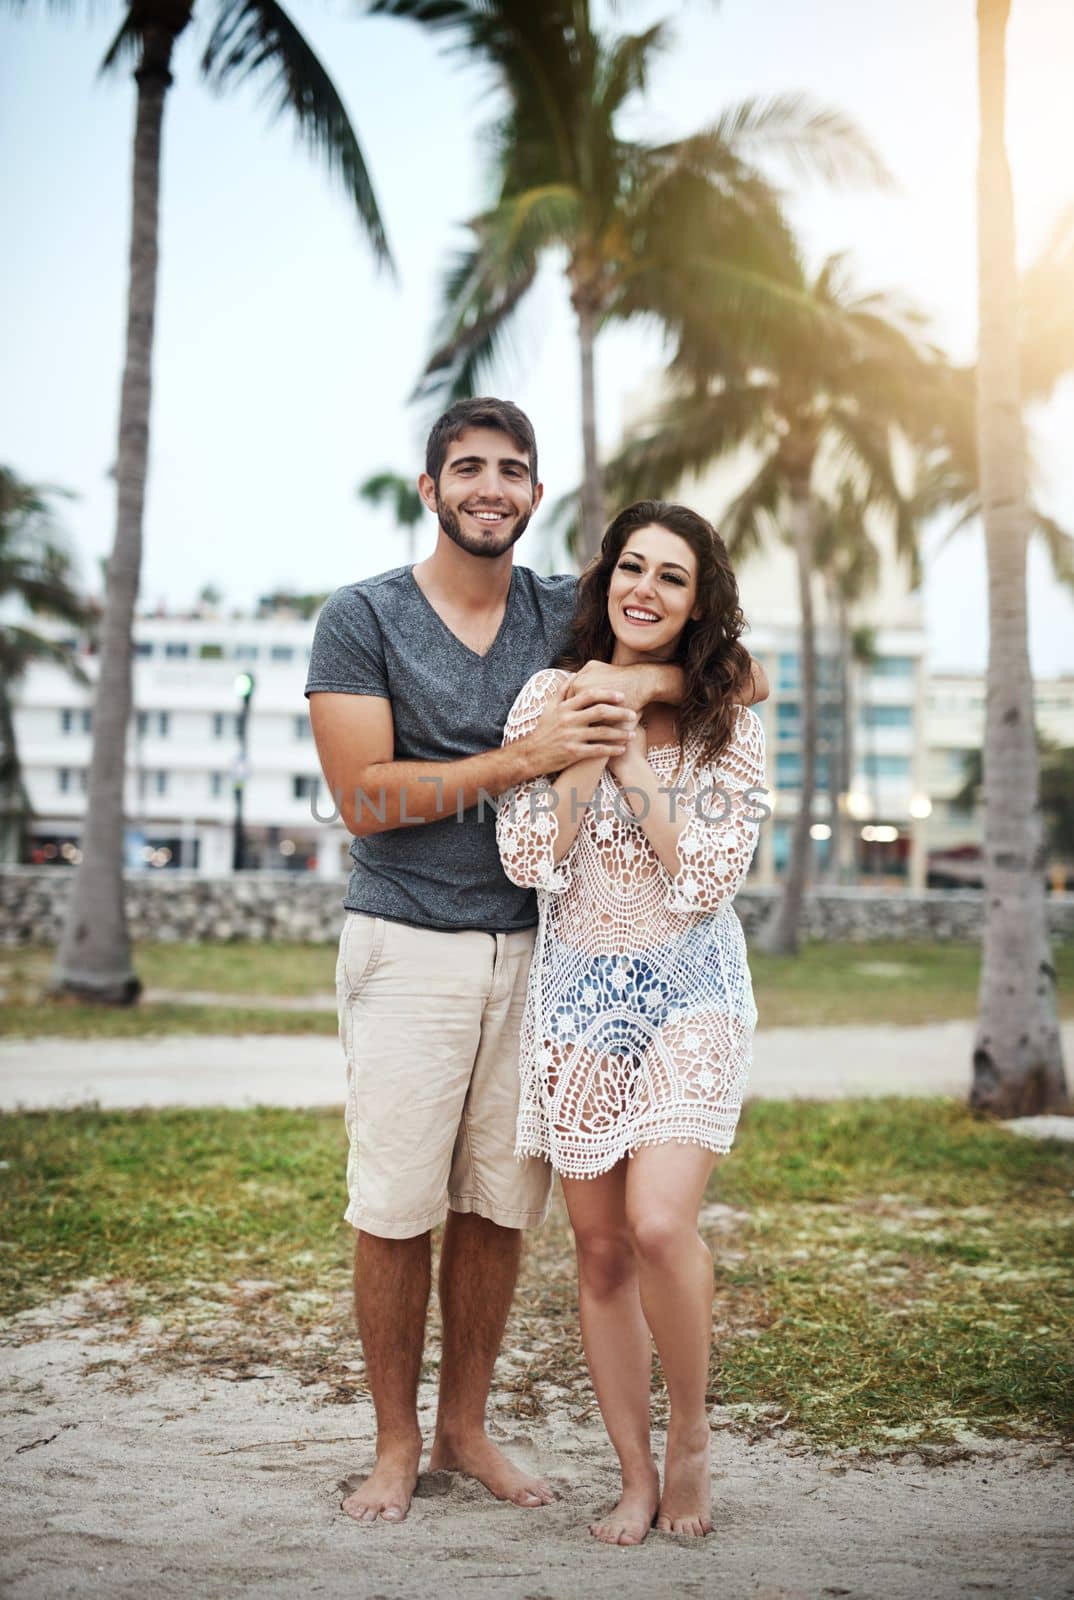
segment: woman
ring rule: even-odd
[[[703,518],[683,506],[643,501],[619,513],[604,536],[600,557],[582,577],[569,658],[527,682],[507,719],[505,743],[525,735],[583,662],[677,662],[685,674],[682,704],[647,706],[623,756],[584,760],[548,781],[522,786],[503,797],[496,822],[501,856],[510,879],[539,889],[540,913],[521,1047],[522,1087],[516,1153],[545,1156],[559,1173],[576,1241],[582,1336],[594,1388],[622,1469],[622,1495],[613,1511],[589,1530],[606,1543],[639,1544],[651,1528],[699,1536],[711,1531],[706,1391],[711,1338],[712,1259],[697,1230],[699,1208],[716,1155],[731,1147],[749,1067],[756,1016],[741,927],[730,905],[755,846],[764,771],[763,731],[757,715],[733,702],[750,669],[735,578],[721,539]],[[650,1334],[663,1365],[671,1406],[662,1486],[650,1447]]]

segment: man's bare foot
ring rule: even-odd
[[[413,1442],[388,1445],[378,1452],[374,1470],[359,1487],[341,1502],[341,1509],[357,1521],[371,1523],[379,1519],[388,1522],[400,1522],[406,1517],[417,1480],[422,1446],[420,1434]]]
[[[613,1510],[597,1522],[590,1524],[589,1533],[602,1542],[619,1545],[641,1545],[652,1527],[660,1496],[659,1476],[656,1463],[652,1460],[649,1471],[641,1468],[637,1474],[624,1474],[622,1495]]]
[[[688,1429],[677,1430],[673,1424],[669,1430],[665,1460],[664,1487],[657,1513],[657,1528],[664,1532],[700,1537],[712,1532],[709,1450],[711,1436],[707,1421]]]
[[[526,1473],[512,1463],[496,1445],[482,1431],[450,1438],[446,1436],[434,1441],[430,1462],[430,1471],[455,1471],[476,1478],[497,1498],[528,1508],[550,1504],[554,1497],[547,1483]]]

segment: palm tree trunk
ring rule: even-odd
[[[132,968],[124,900],[123,866],[126,742],[131,706],[132,621],[139,584],[151,393],[151,363],[157,275],[161,130],[165,96],[172,81],[169,66],[174,41],[185,22],[181,4],[167,26],[146,27],[136,81],[138,86],[132,186],[132,220],[126,354],[121,394],[117,463],[117,516],[115,540],[108,566],[81,864],[73,887],[53,981],[56,990],[112,1004],[132,1003],[142,988]]]
[[[790,522],[797,567],[801,630],[800,638],[801,774],[799,805],[793,828],[789,861],[782,894],[762,941],[764,949],[773,954],[795,954],[798,948],[801,914],[812,849],[811,830],[816,781],[817,711],[817,672],[812,580],[814,561],[815,509],[807,478],[791,492]]]
[[[977,421],[981,495],[989,574],[989,644],[984,772],[985,826],[985,917],[979,1009],[970,1101],[974,1108],[1006,1117],[1032,1114],[1065,1104],[1066,1090],[1056,1009],[1055,976],[1046,933],[1043,848],[1039,798],[1039,776],[1027,634],[1026,553],[1029,528],[1017,334],[1019,312],[1011,183],[1005,148],[1005,35],[1011,0],[978,0],[980,124],[978,199],[979,353],[977,372]]]
[[[587,295],[579,293],[574,300],[578,323],[581,377],[582,440],[583,446],[583,473],[580,527],[580,554],[583,565],[598,553],[603,535],[603,490],[597,443],[594,353],[598,318],[596,307]]]
[[[17,749],[13,710],[8,680],[3,678],[0,682],[0,864],[17,865],[23,860],[28,820],[32,812]]]
[[[847,604],[835,585],[833,596],[833,608],[836,621],[838,692],[838,728],[836,746],[829,756],[829,801],[831,833],[826,878],[836,884],[841,882],[847,820],[844,810],[846,795],[848,791],[851,753],[850,676],[851,639]]]

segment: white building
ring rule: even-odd
[[[928,678],[926,698],[926,780],[934,804],[927,837],[933,866],[945,879],[978,881],[983,824],[982,807],[961,805],[956,798],[968,779],[968,760],[984,746],[986,687],[982,674],[934,673]],[[1074,676],[1035,680],[1034,689],[1035,720],[1039,734],[1062,747],[1074,747]]]
[[[341,824],[315,820],[311,803],[320,790],[319,811],[329,812],[302,693],[314,623],[283,616],[240,620],[204,617],[139,618],[135,626],[134,705],[128,753],[129,862],[157,868],[181,866],[217,876],[231,871],[239,747],[237,674],[253,674],[243,797],[248,866],[313,870],[333,879],[343,873],[349,840]],[[893,562],[886,558],[880,586],[854,619],[874,626],[875,655],[870,669],[858,669],[851,685],[854,773],[845,801],[857,874],[919,885],[925,882],[926,844],[922,818],[931,781],[926,771],[924,635],[919,597],[909,593]],[[769,673],[772,698],[759,710],[765,723],[773,819],[763,827],[752,881],[770,883],[785,866],[801,768],[799,661],[796,575],[791,551],[778,546],[737,565],[742,603],[751,627],[745,642]],[[77,861],[91,741],[92,694],[56,667],[34,667],[20,686],[15,728],[34,813],[32,828],[34,860]],[[828,773],[834,703],[829,669],[835,643],[818,586],[822,737],[815,808],[816,867],[822,870],[827,859]],[[700,490],[691,502],[717,516],[722,500],[707,506]],[[85,670],[93,678],[96,658],[83,656]]]
[[[315,871],[331,878],[341,874],[349,840],[341,824],[316,821],[310,805],[322,783],[303,692],[314,622],[286,619],[165,618],[140,618],[135,625],[134,706],[129,741],[126,799],[129,865],[194,868],[212,876],[231,872],[236,780],[242,778],[247,865]],[[35,861],[77,860],[91,743],[93,693],[55,666],[34,666],[20,685],[16,711],[16,735],[34,814],[31,831]],[[245,774],[240,764],[238,674],[248,672],[255,679],[248,720]],[[83,655],[80,662],[92,680],[96,673],[96,657]]]

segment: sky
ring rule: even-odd
[[[142,605],[186,606],[210,582],[237,608],[276,587],[325,591],[405,559],[390,518],[357,500],[356,485],[378,469],[418,472],[428,417],[408,401],[431,344],[441,274],[487,194],[485,129],[497,105],[491,80],[411,25],[363,17],[357,2],[292,0],[291,14],[331,72],[358,132],[377,190],[400,276],[379,272],[345,198],[252,85],[217,98],[200,79],[197,59],[215,8],[198,0],[195,22],[178,44],[165,116],[158,306]],[[974,0],[816,0],[620,1],[614,25],[625,30],[670,16],[675,33],[644,100],[632,108],[625,132],[666,139],[694,131],[746,96],[801,91],[852,116],[872,139],[898,181],[892,192],[832,191],[772,163],[811,261],[846,250],[862,287],[899,289],[930,315],[934,334],[958,360],[971,359],[975,344],[975,223],[976,81]],[[129,77],[96,75],[122,9],[100,1],[71,11],[40,5],[0,17],[0,209],[7,239],[0,255],[0,458],[23,478],[72,490],[62,518],[88,581],[110,547],[115,523],[112,479],[124,332],[134,87]],[[1074,189],[1067,153],[1074,145],[1074,7],[1066,0],[1015,0],[1009,36],[1009,135],[1021,263],[1032,260]],[[550,500],[576,485],[580,467],[578,358],[560,263],[548,263],[489,391],[511,396],[534,418]],[[987,649],[983,538],[967,530],[931,556],[924,592],[931,663],[940,670],[982,669]],[[599,432],[605,449],[617,443],[625,400],[658,378],[663,350],[653,330],[609,329],[597,349]],[[1039,466],[1038,498],[1065,526],[1074,528],[1074,378],[1028,419]],[[1030,553],[1030,651],[1037,674],[1074,673],[1074,603]],[[546,567],[555,547],[537,517],[519,558]],[[419,548],[432,548],[431,518]]]

